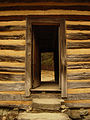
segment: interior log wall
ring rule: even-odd
[[[90,4],[88,3],[82,3],[82,1],[75,3],[75,0],[72,4],[70,2],[66,4],[62,2],[62,3],[57,2],[59,1],[47,2],[31,2],[27,3],[28,0],[27,0],[25,4],[24,1],[20,3],[16,2],[12,3],[0,3],[0,106],[3,105],[19,106],[30,105],[31,101],[30,98],[25,98],[25,51],[26,29],[26,20],[27,15],[45,15],[49,16],[53,15],[57,15],[57,17],[64,18],[66,19],[66,27],[67,55],[67,70],[68,92],[68,97],[65,102],[70,107],[89,107],[90,105],[90,52]]]

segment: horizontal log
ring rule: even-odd
[[[76,40],[89,40],[90,38],[90,34],[78,33],[67,33],[66,37],[67,39]]]
[[[64,104],[70,108],[90,108],[90,103],[87,103],[87,100],[86,103],[83,103],[83,100],[82,103],[78,103],[78,99],[75,103],[71,103],[67,101],[68,102]]]
[[[7,40],[0,40],[0,45],[20,45],[25,46],[26,41],[24,40],[18,40],[18,43],[17,40],[9,39],[5,39]]]
[[[90,1],[88,0],[84,0],[86,1],[80,0],[69,0],[67,3],[67,0],[52,0],[52,1],[52,2],[51,1],[51,0],[50,0],[46,1],[48,0],[44,0],[43,1],[43,2],[45,2],[49,3],[50,1],[51,3],[53,2],[56,3],[65,3],[63,4],[68,3],[72,3],[70,4],[77,3],[83,3],[81,2],[86,3]],[[7,3],[32,3],[33,4],[38,3],[42,3],[42,2],[42,1],[42,0],[38,0],[39,1],[35,0],[34,1],[32,0],[25,0],[17,2],[19,1],[17,0],[12,0],[12,2],[9,0],[5,1],[1,1],[0,3],[4,3],[2,4]],[[44,3],[43,3],[44,4],[46,3]]]
[[[90,16],[88,15],[58,15],[57,14],[57,18],[62,18],[63,20],[63,18],[70,21],[77,21],[81,22],[82,21],[86,21],[86,22],[90,21]],[[15,15],[11,16],[0,16],[0,21],[3,22],[3,21],[6,22],[18,21],[22,21],[26,19],[27,17],[27,15],[22,15],[16,16],[18,15]],[[56,16],[49,16],[51,18],[55,18]],[[49,15],[46,15],[44,16],[43,17],[49,17],[47,16]],[[37,17],[35,15],[32,17]],[[42,18],[42,16],[43,15],[38,15],[41,16]],[[87,16],[87,20],[86,18]],[[0,25],[1,27],[1,23]],[[18,25],[18,22],[17,23]],[[16,25],[16,24],[15,23],[15,25]]]
[[[78,64],[71,64],[67,65],[67,68],[70,69],[90,69],[90,63],[78,63],[80,64],[76,63]]]
[[[14,50],[18,51],[21,50],[25,50],[25,45],[0,45],[0,50]]]
[[[67,42],[67,48],[70,49],[79,49],[90,48],[90,42]]]
[[[29,105],[31,105],[32,102],[30,101],[13,101],[9,100],[11,101],[0,101],[0,107],[6,107],[10,108],[8,107],[13,108],[18,107],[22,109],[26,109]]]
[[[11,73],[13,74],[4,73],[0,73],[0,80],[3,81],[25,81],[25,75],[23,74],[15,74]]]
[[[83,61],[87,62],[90,61],[90,54],[75,54],[73,55],[67,55],[67,61],[70,62],[85,62]]]
[[[25,72],[25,67],[14,67],[4,66],[0,66],[0,72]]]
[[[90,26],[90,21],[85,21],[87,20],[83,21],[73,21],[67,20],[66,23],[67,26],[71,25],[75,25],[86,26]]]
[[[80,94],[83,93],[81,94],[85,93],[83,94],[87,93],[85,94],[89,93],[90,95],[90,87],[88,88],[84,88],[72,89],[68,89],[67,95],[68,94]]]
[[[90,100],[90,93],[82,93],[78,94],[68,94],[67,100],[86,100],[84,99],[89,100]]]
[[[25,57],[25,51],[23,50],[16,51],[14,50],[0,50],[0,56],[9,56],[14,57],[12,56],[21,57]]]
[[[0,62],[0,66],[3,67],[1,66],[6,67],[21,67],[25,68],[25,63],[15,62]]]
[[[14,35],[24,35],[22,34],[26,35],[26,31],[24,30],[20,30],[22,31],[0,31],[0,35],[8,35],[6,36],[11,35],[13,36]]]
[[[12,11],[14,10],[10,11],[0,11],[0,16],[5,16],[18,15],[90,15],[90,11],[85,11],[81,12],[83,11],[71,10],[66,10],[60,9],[58,10],[52,9],[48,10],[36,10],[38,11],[32,10],[24,10],[26,11],[22,10],[18,11],[19,10]]]
[[[0,62],[5,62],[3,61],[8,62],[23,62],[21,63],[25,62],[25,57],[21,57],[11,56],[4,56],[0,55]]]
[[[11,94],[7,93],[9,94],[0,94],[0,101],[11,101],[9,100],[14,101],[30,101],[32,99],[30,98],[26,98],[26,96],[25,95],[15,94]]]
[[[0,91],[22,91],[26,88],[25,87],[24,83],[7,83],[6,81],[6,84],[0,83]]]
[[[71,89],[84,88],[89,88],[90,86],[90,82],[79,82],[75,81],[77,82],[68,82],[68,88]]]
[[[11,25],[7,26],[0,26],[0,32],[3,31],[17,31],[26,30],[26,27],[24,26],[17,26],[19,25],[15,26],[9,26]]]
[[[67,79],[70,80],[86,80],[90,79],[90,73],[84,72],[79,73],[77,72],[78,73],[73,73],[69,74],[68,72]]]
[[[79,49],[67,49],[67,55],[71,55],[76,54],[74,55],[78,54],[82,55],[81,54],[83,55],[84,54],[89,54],[90,52],[90,48],[86,49],[86,48],[81,49],[77,48]]]
[[[85,30],[90,30],[90,25],[67,25],[67,30],[82,30],[80,31]]]
[[[18,16],[17,15],[17,20],[15,21],[16,20],[12,21],[13,20],[9,21],[2,21],[0,22],[0,26],[4,27],[5,26],[24,26],[25,28],[26,24],[26,20],[18,20]]]
[[[26,6],[28,5],[22,6],[23,5],[14,6],[0,7],[0,11],[5,11],[18,10],[41,10],[45,9],[43,10],[53,9],[57,9],[70,10],[75,10],[86,11],[90,11],[90,7],[86,5],[81,6],[83,5],[78,6],[76,5],[68,6],[70,5],[64,6],[60,5],[62,6],[58,5],[57,6],[53,4],[53,6],[48,6],[50,5],[46,6],[47,5],[40,6],[42,5],[34,6]]]
[[[0,35],[0,40],[7,40],[5,39],[9,40],[7,39],[19,40],[25,40],[25,34],[21,34],[23,35]]]

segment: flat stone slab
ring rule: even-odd
[[[43,99],[45,98],[42,98],[38,99],[40,98],[35,98],[34,100],[33,98],[33,103],[42,104],[62,104],[60,103],[65,101],[62,99],[49,98],[47,99],[48,98]]]
[[[26,113],[19,113],[19,115],[18,120],[71,120],[68,116],[67,114],[61,113],[28,113],[24,112]]]
[[[44,110],[42,109],[47,110],[59,110],[61,105],[62,102],[63,104],[64,100],[62,99],[50,98],[46,99],[48,98],[35,98],[34,100],[33,98],[32,107],[35,109],[40,109]]]

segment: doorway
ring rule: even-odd
[[[59,82],[59,57],[58,40],[58,25],[34,25],[32,26],[33,34],[33,86],[34,90],[35,88],[39,89],[50,90],[52,87],[52,90],[59,89],[59,84],[58,86]]]
[[[53,91],[53,89],[49,89],[49,88],[53,88],[54,85],[54,91],[61,91],[61,96],[63,97],[67,97],[67,88],[66,69],[66,48],[65,29],[65,20],[61,18],[57,18],[56,16],[50,17],[52,16],[28,16],[27,19],[26,39],[26,56],[25,61],[26,65],[25,69],[26,73],[25,78],[25,90],[26,96],[29,96],[32,90],[36,90],[38,91],[40,87],[41,92],[42,91],[46,90],[46,88],[47,86],[47,90]],[[51,68],[54,74],[52,76],[54,77],[50,80],[46,81],[47,80],[46,78],[44,82],[42,78],[41,78],[43,68],[45,71],[48,67],[49,68],[49,72]],[[48,56],[48,60],[47,57],[44,57],[45,63],[42,61],[42,56],[47,56]],[[52,64],[49,62],[46,61],[50,60],[52,57]],[[41,89],[42,85],[42,83],[44,83],[43,86],[45,89]],[[49,64],[46,65],[46,62],[47,63]],[[44,63],[45,65],[45,67],[44,68]],[[48,71],[47,73],[49,73]],[[46,55],[47,54],[49,55]]]

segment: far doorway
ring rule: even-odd
[[[59,37],[58,33],[59,29],[58,25],[34,25],[32,26],[33,34],[33,89],[36,90],[45,90],[49,91],[50,90],[52,91],[56,90],[54,91],[60,90],[59,85],[59,57],[60,53],[59,48],[59,40],[58,35]]]

